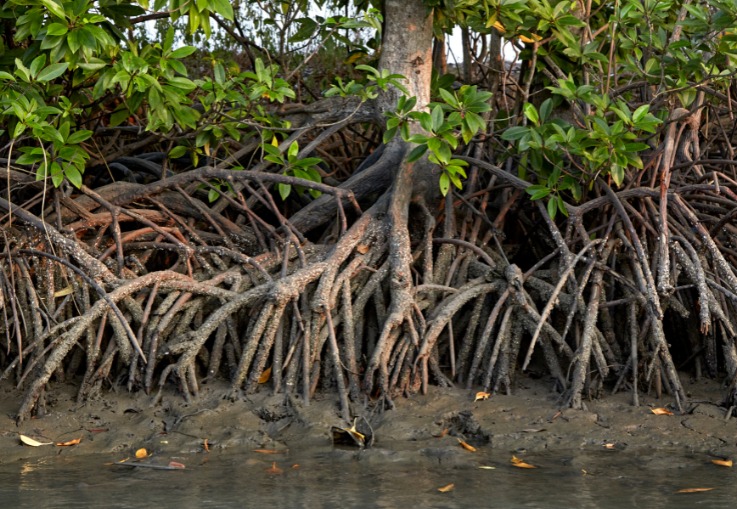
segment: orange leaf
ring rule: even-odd
[[[615,444],[613,443],[608,443],[604,444],[604,447],[608,449],[613,449],[615,448]]]
[[[677,491],[676,493],[697,493],[709,491],[713,490],[715,488],[685,488],[687,489],[682,489]]]
[[[459,444],[465,449],[470,452],[476,452],[477,450],[476,448],[464,441],[460,439],[458,439]]]
[[[370,250],[370,246],[369,246],[365,244],[358,244],[356,247],[356,251],[360,253],[361,254],[365,254]]]
[[[139,448],[141,449],[136,450],[135,455],[136,458],[140,459],[148,457],[149,455],[148,451],[144,448]]]
[[[174,468],[180,469],[184,469],[186,468],[184,464],[174,461],[170,461],[168,465],[169,467]]]
[[[295,470],[300,468],[300,465],[295,463],[296,464],[294,464],[290,467]]]
[[[511,462],[515,467],[520,468],[528,469],[532,469],[539,468],[531,464],[527,463],[520,459],[515,456],[512,456]]]
[[[276,462],[273,462],[271,468],[270,466],[267,470],[266,468],[266,472],[270,474],[277,475],[283,474],[283,470],[280,468],[276,466]]]
[[[56,446],[71,446],[79,444],[81,442],[81,438],[77,438],[69,441],[63,442],[58,442],[57,441]]]
[[[669,416],[675,415],[671,411],[665,408],[653,408],[652,407],[651,412],[656,415],[671,415]]]
[[[209,453],[210,451],[208,441],[208,439],[204,439],[203,447],[204,451]]]
[[[454,490],[455,486],[454,483],[451,483],[437,489],[438,491],[442,493],[446,493]]]
[[[269,367],[263,371],[258,380],[258,383],[261,384],[268,382],[271,376],[272,369],[273,368]]]
[[[711,460],[712,463],[719,466],[728,467],[732,467],[733,465],[733,461],[731,460]]]
[[[491,396],[491,394],[487,392],[477,392],[475,396],[474,402],[479,401],[488,400]]]
[[[257,453],[264,454],[280,454],[288,452],[287,448],[282,450],[272,449],[256,449],[252,451]]]

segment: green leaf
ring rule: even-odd
[[[59,63],[53,64],[45,68],[41,71],[37,77],[37,81],[42,82],[47,82],[52,80],[62,75],[67,69],[69,65],[66,61],[63,63]]]
[[[538,125],[540,120],[537,110],[533,104],[529,103],[525,103],[523,107],[523,111],[525,115],[533,124]]]
[[[62,19],[66,19],[65,11],[62,5],[58,3],[53,0],[41,0],[41,3],[55,16]]]
[[[547,206],[547,210],[549,215],[551,219],[555,219],[556,214],[558,209],[557,205],[557,201],[553,198],[548,201]]]
[[[289,146],[287,155],[289,160],[292,160],[297,158],[299,150],[299,146],[297,141],[293,141]]]
[[[443,100],[449,105],[457,110],[459,107],[459,103],[455,96],[446,90],[441,88],[438,91]]]
[[[180,48],[178,48],[171,52],[170,57],[178,59],[188,57],[198,49],[193,46],[183,46]]]
[[[47,28],[47,35],[54,36],[58,36],[66,34],[68,30],[68,26],[64,24],[60,23],[51,23]]]
[[[443,172],[440,177],[439,180],[439,186],[442,196],[446,196],[449,190],[450,186],[450,180],[448,174],[445,172]]]
[[[444,118],[444,114],[441,106],[438,105],[433,108],[431,116],[432,120],[432,131],[437,132],[443,124]]]
[[[83,182],[81,172],[74,166],[68,166],[65,172],[66,178],[78,189],[80,188]]]
[[[78,130],[71,134],[67,139],[67,144],[71,145],[80,143],[90,138],[93,134],[91,130]]]
[[[286,198],[290,195],[291,191],[291,185],[287,184],[279,183],[278,182],[277,187],[280,195],[282,199],[282,200],[286,200]]]
[[[30,72],[31,76],[35,78],[39,73],[44,66],[46,62],[46,54],[41,54],[33,60],[30,66]]]
[[[413,162],[421,158],[425,153],[428,149],[428,144],[421,144],[416,147],[411,151],[407,157],[407,162]]]
[[[172,149],[168,154],[168,158],[171,159],[176,159],[184,156],[187,152],[188,148],[184,146],[177,146]]]
[[[503,132],[501,136],[503,140],[508,141],[516,141],[520,139],[529,133],[530,129],[529,127],[521,126],[514,126],[507,129]]]

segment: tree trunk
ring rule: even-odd
[[[417,97],[416,110],[424,109],[430,101],[430,89],[432,66],[432,11],[425,6],[421,0],[385,0],[385,24],[379,68],[388,70],[392,73],[401,74],[407,78],[406,84],[410,96]],[[398,90],[394,90],[379,99],[379,108],[382,113],[394,108],[400,93]]]

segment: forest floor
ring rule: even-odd
[[[357,406],[353,413],[367,417],[373,429],[376,443],[366,458],[425,461],[453,465],[469,461],[474,455],[460,444],[459,439],[506,462],[514,454],[568,451],[610,450],[614,454],[663,448],[718,458],[737,458],[737,418],[725,419],[727,410],[719,406],[724,388],[714,380],[684,381],[690,399],[683,414],[655,415],[653,408],[669,408],[670,399],[641,394],[639,407],[632,406],[630,393],[621,393],[586,402],[587,410],[560,409],[561,398],[547,381],[519,377],[514,395],[493,395],[488,400],[473,401],[475,394],[465,390],[431,387],[429,394],[395,399],[395,409],[363,413]],[[153,397],[141,393],[107,391],[98,399],[77,404],[74,385],[55,383],[46,395],[46,413],[16,426],[14,418],[22,393],[5,383],[0,389],[0,464],[52,454],[109,454],[117,459],[130,458],[139,447],[165,457],[179,454],[265,452],[331,447],[331,426],[345,424],[340,421],[337,398],[329,394],[319,394],[306,406],[296,399],[272,394],[269,389],[231,401],[225,397],[229,388],[217,381],[203,386],[198,398],[189,403],[173,391],[164,394],[159,404],[152,406]],[[20,434],[45,442],[64,442],[81,438],[79,445],[32,447],[21,445]]]

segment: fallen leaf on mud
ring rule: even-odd
[[[186,467],[185,465],[179,462],[174,461],[170,461],[168,465],[169,467],[174,468],[181,469],[185,469]]]
[[[281,468],[277,467],[276,462],[273,462],[271,467],[270,467],[265,471],[268,473],[274,475],[278,475],[283,474],[283,470]]]
[[[446,493],[451,491],[454,490],[455,486],[454,483],[451,483],[437,489],[438,491],[442,493]]]
[[[458,439],[458,441],[461,446],[462,447],[468,451],[472,452],[476,452],[477,450],[475,447],[460,439]]]
[[[147,457],[150,455],[146,449],[145,448],[141,448],[137,450],[136,449],[135,456],[137,459],[142,459]]]
[[[268,382],[271,376],[272,369],[273,368],[269,367],[263,371],[258,380],[258,383],[261,384]]]
[[[20,434],[19,436],[22,443],[29,446],[35,447],[49,445],[53,445],[53,442],[41,442],[24,435]]]
[[[300,468],[300,465],[298,464],[294,464],[290,467],[293,469],[295,469],[295,470]]]
[[[733,465],[733,461],[731,460],[711,460],[712,463],[719,466],[728,467],[732,467]]]
[[[75,439],[63,442],[58,442],[54,445],[62,447],[67,446],[73,446],[78,444],[81,442],[81,438],[76,438],[78,439]]]
[[[615,448],[615,444],[613,443],[607,443],[603,445],[604,448],[609,449],[613,449]]]
[[[710,491],[714,489],[715,488],[685,488],[687,489],[682,489],[677,491],[676,493],[697,493]]]
[[[671,411],[665,408],[653,408],[652,407],[651,412],[656,415],[668,415],[670,416],[675,415]]]
[[[493,466],[481,465],[477,468],[487,470],[493,470],[497,468]]]
[[[475,396],[474,402],[479,401],[488,400],[491,396],[491,394],[487,392],[477,392]]]
[[[446,436],[449,432],[449,430],[448,428],[444,428],[439,434],[433,435],[436,438],[442,438]]]
[[[518,467],[516,468],[533,469],[538,468],[538,467],[531,464],[527,463],[520,459],[515,456],[512,456],[511,462],[513,466]]]
[[[203,446],[204,451],[208,453],[210,452],[209,446],[208,439],[204,439]]]
[[[366,254],[370,250],[370,246],[365,244],[358,244],[356,247],[356,251],[360,253],[361,254]]]
[[[256,449],[252,452],[254,452],[262,454],[279,454],[286,453],[289,451],[286,449],[279,450],[277,449]]]
[[[544,428],[530,428],[526,429],[523,429],[522,432],[527,433],[537,433],[546,431],[546,429]]]

